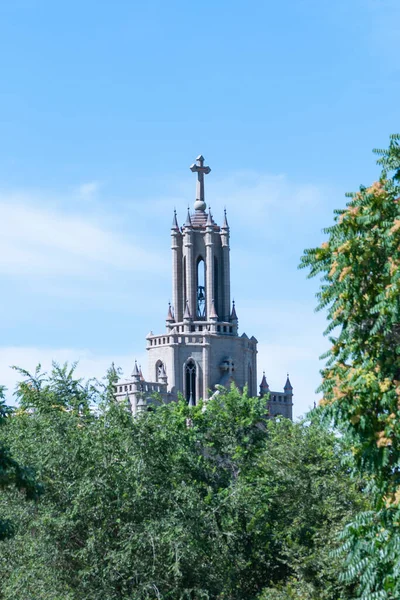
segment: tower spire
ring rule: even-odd
[[[222,229],[229,229],[229,226],[227,220],[227,212],[225,207],[224,210],[224,218],[222,226]]]
[[[231,321],[238,321],[238,320],[235,307],[235,300],[233,300],[232,303],[232,309],[230,317]]]
[[[212,320],[218,320],[218,315],[216,310],[215,305],[214,299],[212,299],[210,315],[209,314],[209,319]]]
[[[206,207],[204,191],[204,175],[211,173],[211,168],[204,165],[204,158],[201,154],[196,158],[196,162],[190,166],[190,170],[197,173],[196,198],[194,205],[195,210],[205,211]]]
[[[289,377],[289,373],[287,373],[287,379],[284,388],[285,391],[290,393],[293,389],[293,388],[290,381]]]
[[[184,320],[192,320],[192,316],[190,310],[188,300],[186,303],[185,311],[183,317]]]
[[[269,392],[269,386],[267,380],[266,381],[265,371],[263,371],[263,377],[259,387],[260,387],[260,396],[262,397],[267,393]]]
[[[175,321],[174,317],[172,313],[172,309],[171,304],[169,301],[169,306],[166,320],[168,324],[169,323],[173,323]]]
[[[186,217],[185,227],[189,227],[188,228],[192,227],[192,224],[190,214],[190,210],[188,206],[187,219]]]
[[[133,370],[131,376],[135,378],[136,377],[140,377],[140,374],[139,369],[137,364],[137,360],[135,360],[135,362]]]
[[[174,215],[172,223],[171,229],[175,230],[179,230],[179,226],[177,220],[177,216],[176,209],[174,209]]]

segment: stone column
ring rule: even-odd
[[[206,337],[203,337],[203,349],[202,353],[203,373],[203,400],[208,400],[208,388],[210,387],[209,376],[209,344]]]
[[[182,235],[180,231],[174,228],[171,233],[172,263],[172,282],[173,284],[172,297],[175,321],[177,322],[181,322],[183,318],[183,290],[182,275],[183,277],[182,268]]]
[[[229,235],[229,228],[223,226],[221,229],[222,255],[223,261],[222,277],[223,277],[222,287],[223,299],[223,315],[221,315],[223,319],[228,321],[230,316],[230,258]]]
[[[186,291],[189,308],[192,318],[196,313],[196,275],[193,254],[193,230],[189,228],[185,228],[184,239],[186,262],[186,284],[187,288]]]
[[[214,283],[214,255],[213,248],[214,244],[213,239],[213,226],[207,226],[205,235],[206,257],[206,319],[209,321],[212,310],[212,306],[214,291],[213,285]]]

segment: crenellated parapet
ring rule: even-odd
[[[289,375],[287,375],[287,379],[284,387],[282,391],[271,391],[266,379],[265,371],[259,387],[260,389],[260,397],[265,397],[268,415],[271,418],[282,416],[286,418],[292,419],[293,395],[293,388],[289,379]]]

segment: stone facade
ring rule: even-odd
[[[145,409],[152,402],[155,392],[165,401],[175,401],[180,392],[190,404],[196,404],[201,397],[206,401],[219,385],[227,387],[233,382],[242,390],[246,385],[250,395],[257,395],[257,340],[253,335],[250,339],[245,333],[238,335],[238,321],[234,301],[231,305],[230,290],[230,233],[225,210],[222,226],[217,225],[210,211],[206,211],[204,195],[204,176],[212,170],[204,164],[204,158],[200,155],[190,169],[197,174],[196,200],[193,213],[188,212],[185,224],[179,227],[175,211],[171,229],[173,305],[168,308],[165,333],[156,336],[151,332],[147,337],[148,365],[148,382],[143,376],[136,362],[130,379],[118,382],[116,389],[116,398],[129,398],[133,413]],[[271,392],[268,406],[271,416],[281,415],[292,418],[292,389],[288,378],[283,392]],[[264,376],[260,386],[260,395],[265,395],[270,391]]]

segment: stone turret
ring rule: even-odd
[[[260,396],[263,397],[269,393],[267,401],[267,406],[268,414],[271,418],[279,416],[282,416],[286,418],[292,419],[293,395],[293,388],[289,379],[289,375],[287,375],[287,379],[282,392],[274,391],[270,390],[264,372],[260,387]]]
[[[265,372],[263,372],[263,377],[260,384],[260,397],[264,397],[265,395],[269,393],[269,387],[265,374]]]

